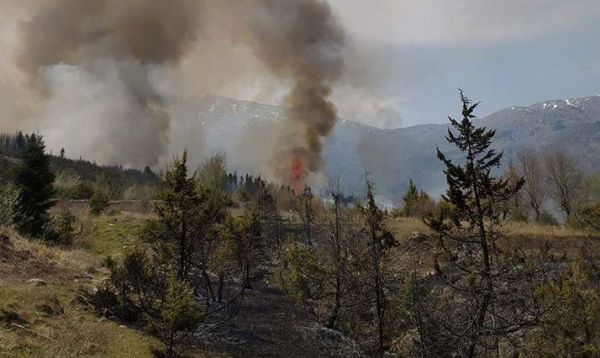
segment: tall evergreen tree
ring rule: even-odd
[[[175,274],[176,278],[180,281],[187,281],[193,264],[193,258],[204,236],[203,210],[207,197],[206,193],[197,191],[196,176],[189,177],[187,167],[187,153],[184,152],[182,159],[176,159],[172,167],[165,173],[165,189],[159,194],[155,210],[158,217],[158,221],[156,226],[149,225],[146,235],[152,241],[157,241],[160,245],[162,257]]]
[[[366,205],[361,208],[366,224],[366,232],[370,242],[372,271],[372,285],[374,290],[375,312],[377,331],[377,350],[378,356],[383,357],[386,347],[385,324],[387,305],[387,301],[385,293],[385,289],[384,279],[382,271],[382,263],[384,251],[394,244],[394,238],[389,230],[387,230],[385,223],[385,217],[383,212],[376,203],[375,199],[373,183],[368,179],[366,183],[367,196]]]
[[[405,216],[412,216],[413,212],[419,198],[419,193],[415,184],[412,179],[410,179],[408,188],[406,192],[403,197],[404,206],[401,213]]]
[[[174,165],[164,174],[164,190],[158,195],[155,207],[156,220],[149,222],[144,233],[146,240],[156,245],[162,263],[179,281],[191,283],[196,293],[204,290],[205,297],[211,297],[207,301],[207,305],[216,300],[210,277],[210,263],[215,254],[220,225],[225,221],[227,214],[225,203],[211,187],[198,187],[198,173],[189,176],[187,166],[187,153],[184,152],[183,157],[175,160]]]
[[[37,238],[41,238],[46,232],[49,222],[49,216],[48,211],[55,203],[53,199],[54,192],[53,185],[55,177],[51,172],[49,166],[50,165],[49,158],[45,153],[45,145],[42,137],[32,134],[27,142],[27,146],[23,154],[23,163],[17,172],[16,182],[21,192],[18,205],[17,224],[22,233]]]
[[[29,138],[23,135],[24,134],[20,131],[19,131],[16,136],[15,143],[15,147],[14,152],[19,155],[24,151],[26,150],[27,142]],[[32,137],[36,137],[33,134]]]
[[[504,265],[496,242],[502,235],[498,230],[501,212],[499,203],[509,200],[525,184],[522,178],[511,184],[508,179],[492,177],[492,171],[500,166],[503,155],[490,148],[496,132],[482,127],[476,128],[473,122],[474,111],[479,104],[473,104],[461,92],[462,110],[462,122],[450,118],[451,125],[457,133],[449,129],[447,141],[457,147],[464,154],[463,164],[456,164],[438,149],[438,157],[446,166],[445,173],[449,189],[443,199],[452,204],[453,208],[450,213],[428,220],[429,225],[437,235],[444,249],[449,255],[449,265],[462,273],[463,278],[454,282],[450,285],[461,298],[457,302],[457,310],[463,310],[462,314],[455,312],[455,317],[452,322],[437,322],[437,327],[446,327],[447,342],[458,342],[456,349],[461,356],[470,357],[489,354],[489,347],[498,347],[499,339],[510,333],[517,331],[528,323],[521,321],[514,321],[514,308],[503,309],[503,300],[516,298],[510,286],[500,285],[510,271],[506,267],[516,267],[510,264]],[[513,286],[518,278],[512,277]],[[468,305],[460,304],[467,301]]]

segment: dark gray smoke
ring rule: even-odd
[[[257,5],[249,20],[252,37],[252,44],[256,55],[274,76],[291,81],[291,90],[285,101],[285,107],[289,123],[285,128],[278,150],[274,157],[275,173],[283,182],[287,182],[300,189],[305,182],[308,174],[316,172],[320,169],[321,161],[322,141],[333,129],[337,116],[336,106],[329,100],[333,84],[342,76],[343,62],[344,31],[336,21],[327,2],[315,0],[256,0]]]
[[[29,75],[31,84],[48,96],[49,101],[43,115],[49,121],[54,121],[57,125],[69,123],[81,128],[59,128],[70,137],[72,132],[101,131],[102,135],[85,133],[79,138],[65,137],[66,144],[75,143],[75,151],[89,153],[92,146],[105,155],[100,160],[122,162],[129,165],[156,164],[160,156],[165,153],[168,143],[169,118],[163,109],[165,96],[162,86],[170,65],[177,64],[196,38],[200,15],[200,3],[196,0],[50,0],[39,8],[31,20],[23,24],[24,46],[18,60],[19,65]]]

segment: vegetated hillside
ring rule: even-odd
[[[109,273],[102,263],[109,256],[116,260],[121,260],[129,248],[133,247],[149,215],[138,211],[123,211],[115,215],[90,216],[89,210],[74,206],[70,209],[77,215],[78,228],[74,242],[70,248],[53,247],[23,238],[12,230],[0,230],[0,342],[0,357],[61,356],[152,357],[152,350],[162,348],[161,343],[141,327],[105,318],[90,304],[88,295],[104,287]],[[268,276],[248,291],[238,315],[226,324],[202,326],[187,352],[196,357],[367,357],[360,350],[357,343],[337,331],[323,327],[309,310],[271,285]],[[507,227],[508,241],[515,248],[534,254],[544,247],[545,257],[552,258],[550,265],[563,267],[576,260],[581,251],[597,252],[599,243],[597,234],[568,228],[519,223],[512,223]],[[435,275],[434,268],[438,253],[436,244],[425,236],[431,233],[421,220],[413,218],[388,219],[387,223],[399,242],[389,254],[394,267],[389,269],[409,272],[415,268],[423,275]]]
[[[137,241],[144,224],[152,216],[136,210],[121,212],[115,215],[94,216],[89,214],[89,208],[81,208],[79,203],[64,205],[76,215],[78,229],[71,247],[49,246],[23,237],[11,230],[0,228],[0,335],[0,357],[85,356],[120,357],[153,357],[152,350],[163,347],[145,328],[105,318],[106,312],[96,311],[89,299],[104,287],[109,279],[109,272],[102,263],[109,257],[119,261]],[[345,357],[360,356],[357,344],[337,331],[324,328],[304,307],[266,282],[260,281],[246,296],[240,313],[229,323],[203,326],[187,351],[195,357],[306,357],[310,356]]]
[[[103,182],[108,185],[124,188],[130,187],[136,185],[154,185],[159,183],[159,177],[148,168],[144,170],[123,167],[118,165],[101,165],[82,159],[74,159],[64,158],[57,156],[50,156],[50,164],[52,172],[56,174],[63,172],[74,174],[84,183],[89,184]],[[3,155],[0,151],[0,183],[9,179],[14,175],[16,169],[20,162],[19,155]]]
[[[436,157],[436,145],[451,157],[454,149],[449,147],[444,139],[447,133],[447,124],[425,125],[395,129],[381,129],[345,120],[340,120],[332,135],[325,141],[324,158],[326,174],[330,177],[341,176],[347,187],[358,191],[363,185],[365,172],[369,172],[378,186],[379,191],[393,199],[398,198],[404,191],[410,178],[414,179],[420,187],[431,193],[441,193],[445,187],[441,164]],[[479,120],[482,125],[497,129],[495,148],[505,151],[504,165],[508,164],[521,149],[533,147],[540,150],[559,147],[572,151],[589,170],[600,168],[600,95],[585,98],[550,101],[526,107],[514,107],[505,109]],[[206,148],[210,151],[221,151],[230,153],[233,160],[230,164],[242,172],[253,170],[244,165],[264,160],[265,151],[273,148],[264,134],[272,131],[281,120],[284,111],[278,107],[214,96],[208,96],[199,100],[189,99],[178,107],[181,111],[194,113],[203,128]],[[243,158],[238,160],[235,153],[244,152]]]
[[[0,229],[0,304],[0,357],[61,357],[72,356],[135,357],[152,356],[152,348],[161,346],[159,342],[142,332],[122,326],[115,322],[100,318],[90,307],[84,296],[88,292],[100,286],[107,273],[100,266],[101,257],[82,249],[63,249],[28,240],[9,230]]]
[[[51,170],[54,172],[67,171],[71,171],[79,175],[82,180],[92,182],[97,181],[101,178],[111,179],[112,178],[120,183],[124,186],[129,186],[137,184],[158,184],[160,178],[147,167],[143,171],[138,169],[126,168],[116,165],[100,165],[81,159],[75,160],[53,156],[51,159]]]
[[[4,156],[0,154],[0,183],[6,182],[10,179],[14,172],[14,168],[18,165],[19,161],[14,158]]]

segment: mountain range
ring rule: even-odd
[[[432,124],[393,129],[382,129],[351,121],[340,119],[330,136],[324,140],[323,171],[326,177],[341,177],[348,191],[357,191],[363,186],[366,172],[374,180],[381,195],[396,201],[405,190],[409,179],[413,179],[419,188],[435,195],[444,192],[445,184],[441,164],[436,156],[436,146],[451,157],[459,153],[444,140],[448,129],[448,124]],[[511,162],[521,150],[532,148],[542,151],[560,147],[571,152],[587,171],[600,170],[600,95],[582,98],[549,101],[525,107],[511,107],[475,121],[477,125],[496,129],[495,148],[505,153],[504,164]],[[202,130],[204,151],[227,153],[231,168],[243,172],[261,172],[260,163],[267,163],[271,152],[277,148],[272,134],[283,124],[284,111],[279,107],[215,96],[206,96],[200,99],[189,99],[177,106],[176,116],[193,116]]]

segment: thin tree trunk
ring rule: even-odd
[[[334,302],[334,306],[329,317],[327,327],[331,329],[336,329],[339,317],[339,312],[341,304],[341,278],[339,274],[336,274],[336,278]]]
[[[309,247],[312,247],[311,232],[311,219],[308,212],[309,209],[307,209],[306,229],[307,245],[308,243]]]
[[[340,309],[341,307],[342,285],[342,279],[341,275],[342,273],[340,231],[339,206],[339,197],[334,196],[335,229],[334,236],[334,255],[336,266],[336,272],[335,293],[334,306],[330,315],[327,327],[332,329],[337,327],[337,323]]]
[[[178,274],[179,280],[183,282],[187,278],[186,257],[187,256],[186,249],[186,241],[187,221],[184,213],[182,218],[181,231],[179,241],[179,270]]]
[[[374,273],[376,297],[376,303],[378,334],[378,352],[379,356],[383,356],[384,350],[384,308],[383,295],[381,281],[379,249],[378,246],[377,239],[374,232],[372,234],[372,257]]]
[[[213,302],[215,301],[215,297],[210,278],[207,273],[205,269],[202,270],[203,277],[204,277],[207,290],[207,294],[208,292],[210,295],[210,300],[211,298]]]
[[[247,262],[245,264],[245,280],[244,287],[248,289],[250,289],[252,288],[251,281],[251,273],[250,264],[251,263]]]
[[[535,220],[536,222],[540,222],[541,216],[541,211],[539,207],[535,206],[533,207],[535,214]]]
[[[221,303],[223,298],[224,282],[224,273],[221,271],[219,275],[219,279],[218,298],[218,302]]]
[[[487,234],[484,221],[485,217],[485,214],[482,209],[481,201],[479,191],[477,184],[477,178],[474,178],[473,183],[473,190],[477,211],[477,223],[480,235],[483,259],[484,269],[482,276],[484,283],[484,292],[481,304],[477,315],[475,332],[468,350],[468,358],[474,357],[476,347],[478,343],[482,328],[484,324],[488,308],[492,300],[492,293],[493,287],[491,279],[491,268],[487,238]],[[471,165],[474,165],[473,161],[471,159]]]

